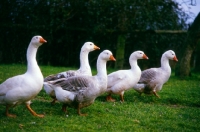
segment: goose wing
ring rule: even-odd
[[[91,87],[92,82],[93,82],[89,76],[74,76],[76,77],[67,78],[69,79],[63,78],[65,79],[60,79],[54,82],[53,85],[59,86],[63,88],[65,90],[73,92],[77,92],[81,90],[85,90],[89,88],[90,87]]]
[[[76,71],[70,70],[71,71],[62,72],[60,73],[47,76],[44,80],[44,82],[51,81],[63,78],[68,78],[74,76],[76,76]]]
[[[139,81],[139,83],[146,83],[146,84],[151,82],[154,81],[159,73],[159,70],[156,68],[152,68],[142,71],[141,77]]]

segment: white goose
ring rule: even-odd
[[[148,58],[144,53],[143,51],[136,51],[132,53],[129,58],[129,62],[131,67],[131,69],[127,70],[120,70],[112,73],[108,75],[108,81],[107,90],[108,96],[106,98],[107,101],[111,101],[112,102],[116,100],[111,97],[111,94],[116,94],[120,95],[120,98],[123,103],[124,99],[124,91],[131,89],[134,85],[136,85],[139,80],[141,75],[141,71],[137,63],[137,60],[140,59],[148,59]]]
[[[50,85],[55,91],[56,96],[57,100],[63,103],[63,105],[62,110],[66,111],[66,107],[68,106],[76,108],[79,115],[84,116],[88,114],[82,114],[80,111],[81,108],[86,107],[92,104],[97,97],[101,95],[106,91],[107,85],[107,79],[106,62],[110,60],[116,61],[112,54],[109,50],[105,50],[99,54],[97,61],[97,75],[93,76],[84,75],[71,77],[69,78],[64,78],[54,81],[50,81],[51,85]],[[48,82],[44,82],[44,86],[46,83]]]
[[[44,89],[48,95],[50,95],[51,98],[53,98],[53,101],[50,103],[54,104],[56,100],[55,93],[53,89],[48,85],[48,80],[49,81],[58,80],[56,79],[64,78],[68,78],[73,76],[82,75],[87,75],[92,76],[91,68],[89,64],[88,57],[89,52],[96,50],[97,50],[101,49],[94,44],[95,43],[90,42],[86,42],[82,47],[80,53],[80,68],[77,70],[71,70],[67,71],[52,75],[48,76],[44,79],[44,82],[47,82],[47,83],[45,83],[44,88]]]
[[[30,104],[32,99],[41,91],[43,84],[43,76],[39,67],[36,60],[36,55],[38,47],[47,42],[48,41],[44,40],[41,36],[34,36],[31,41],[28,47],[27,52],[27,58],[28,64],[26,73],[21,75],[15,76],[11,78],[8,79],[0,85],[0,104],[2,104],[6,105],[6,115],[9,117],[15,117],[17,116],[9,113],[9,108],[13,106],[15,106],[19,104],[25,104],[27,109],[32,113],[32,115],[40,117],[44,117],[44,115],[38,114],[34,111],[31,109]]]
[[[137,85],[134,86],[134,90],[135,90],[141,94],[143,93],[148,94],[153,94],[158,97],[159,97],[157,93],[159,91],[162,89],[163,84],[167,82],[171,74],[171,68],[169,64],[169,60],[179,61],[178,60],[176,56],[174,51],[170,50],[169,50],[164,53],[163,54],[161,58],[161,67],[157,68],[152,68],[142,71],[142,74],[140,79]]]

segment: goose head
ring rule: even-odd
[[[103,50],[105,51],[101,52],[100,57],[101,59],[107,61],[111,60],[112,61],[116,61],[116,60],[113,55],[111,51],[107,50]]]
[[[93,43],[91,42],[88,42],[84,43],[84,44],[81,49],[81,51],[84,51],[82,52],[86,51],[91,52],[89,51],[99,50],[100,48]]]
[[[132,53],[129,59],[130,61],[134,59],[134,60],[139,59],[148,59],[148,58],[143,51],[136,51]]]
[[[41,46],[42,44],[47,42],[43,37],[39,36],[34,36],[31,40],[31,44],[37,47]]]
[[[178,60],[174,51],[170,50],[166,51],[164,54],[167,58],[171,60],[178,61]]]

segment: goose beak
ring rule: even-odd
[[[116,60],[112,54],[109,59],[113,61],[117,61]]]
[[[144,53],[143,55],[143,59],[149,59]]]
[[[94,50],[99,50],[100,48],[98,46],[94,45]]]
[[[173,59],[174,61],[178,61],[177,57],[175,55]]]
[[[41,43],[46,43],[47,41],[41,37],[39,41]]]

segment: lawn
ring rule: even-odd
[[[94,104],[88,107],[81,109],[82,113],[87,113],[89,116],[83,117],[78,115],[75,109],[68,108],[68,114],[61,111],[62,104],[58,102],[54,105],[49,104],[52,99],[42,90],[32,102],[31,106],[36,112],[45,114],[44,118],[33,117],[26,108],[22,104],[10,110],[10,113],[16,114],[17,118],[9,118],[5,116],[5,106],[0,105],[0,131],[12,132],[15,131],[29,131],[33,132],[46,131],[50,132],[75,131],[91,132],[95,131],[112,132],[123,132],[132,131],[136,132],[173,131],[187,131],[185,132],[194,131],[199,131],[200,127],[199,123],[200,119],[200,74],[195,73],[192,77],[185,79],[179,79],[172,74],[168,82],[164,85],[162,90],[158,93],[161,98],[145,95],[139,96],[139,94],[133,90],[125,91],[125,102],[121,104],[119,96],[112,96],[118,100],[114,103],[105,101],[106,94],[103,95],[97,98]],[[4,81],[8,78],[12,76],[24,73],[26,70],[26,65],[12,64],[14,65],[0,65],[0,82]],[[75,68],[58,67],[46,66],[40,66],[44,77],[51,74],[61,72],[70,69],[77,69]],[[112,71],[112,69],[108,69],[108,73]],[[96,73],[95,68],[92,73]]]

